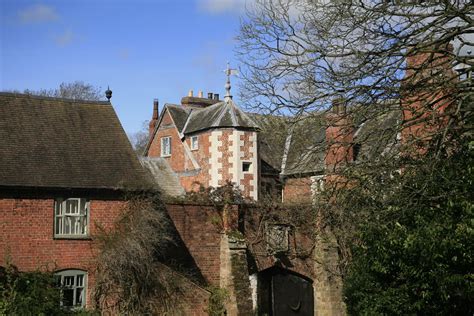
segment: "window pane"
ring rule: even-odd
[[[84,215],[84,217],[81,217],[80,233],[82,234],[86,234],[87,232],[86,228],[87,223],[87,219]]]
[[[61,202],[58,200],[56,200],[54,204],[55,209],[55,213],[56,215],[60,215],[61,213]]]
[[[67,208],[66,213],[69,214],[78,214],[79,202],[77,199],[70,199],[66,201]]]
[[[65,222],[63,233],[66,234],[70,234],[71,232],[71,217],[66,217],[64,218]]]
[[[84,275],[77,275],[77,278],[76,285],[82,287],[83,285]]]
[[[71,230],[71,234],[78,234],[80,232],[79,227],[79,218],[77,217],[71,217],[71,224],[72,222]]]
[[[56,222],[55,233],[58,234],[62,233],[62,217],[56,217]]]
[[[77,288],[76,291],[76,299],[75,306],[82,306],[83,302],[83,288]]]
[[[64,277],[63,286],[68,287],[72,287],[74,284],[74,276],[66,276]]]
[[[84,215],[87,213],[87,209],[88,203],[86,199],[80,199],[80,207],[79,214]]]
[[[65,306],[69,307],[74,306],[74,290],[72,289],[63,289],[62,292],[62,305]]]

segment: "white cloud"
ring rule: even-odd
[[[19,20],[23,23],[37,23],[54,21],[59,19],[59,15],[58,15],[53,7],[40,4],[36,4],[38,5],[33,5],[26,8],[18,12],[18,16]]]
[[[74,33],[70,30],[66,30],[65,32],[55,37],[55,42],[60,46],[65,46],[71,43],[75,37]]]
[[[246,4],[246,0],[198,0],[198,7],[201,11],[212,14],[232,13],[236,13],[238,14],[242,13],[245,9]]]

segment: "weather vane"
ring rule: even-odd
[[[225,86],[226,92],[226,96],[225,94],[224,100],[228,101],[228,100],[232,99],[232,95],[230,93],[231,88],[230,77],[232,75],[237,75],[238,73],[237,69],[231,69],[230,66],[229,62],[227,62],[227,67],[224,71],[227,76],[227,81]]]

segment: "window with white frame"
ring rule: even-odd
[[[55,237],[64,237],[66,238],[71,237],[86,236],[88,235],[89,213],[89,206],[90,204],[88,200],[84,198],[70,198],[66,199],[55,199],[54,232]]]
[[[198,142],[198,136],[192,136],[191,139],[191,150],[197,150],[199,145]]]
[[[161,140],[161,156],[163,157],[170,156],[171,154],[171,137],[162,137]]]
[[[242,171],[245,172],[252,172],[251,168],[252,164],[251,162],[242,162]]]
[[[60,288],[60,304],[62,307],[71,309],[84,307],[86,303],[87,273],[87,272],[80,270],[63,270],[55,274],[58,280]]]

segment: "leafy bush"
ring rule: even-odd
[[[60,297],[60,291],[52,273],[48,272],[41,272],[37,271],[20,273],[13,265],[8,265],[0,271],[0,315],[64,315],[64,311],[59,307]]]
[[[74,316],[98,315],[96,311],[81,310],[66,310],[60,307],[60,291],[57,280],[52,272],[43,272],[39,271],[29,272],[19,272],[17,268],[8,263],[6,268],[0,268],[0,315],[59,315],[76,315]]]
[[[225,304],[226,302],[229,298],[229,294],[227,290],[222,288],[212,286],[212,287],[208,288],[211,293],[211,294],[209,298],[209,304],[208,309],[207,311],[210,316],[219,316],[226,315],[226,309]]]
[[[353,259],[350,264],[345,282],[345,294],[349,313],[355,315],[411,315],[416,314],[439,315],[472,315],[474,311],[474,278],[473,274],[474,238],[474,204],[473,194],[474,174],[473,151],[466,146],[462,151],[431,163],[425,163],[404,170],[405,179],[396,187],[385,191],[384,207],[374,211],[370,217],[359,229],[359,241],[353,248]]]

